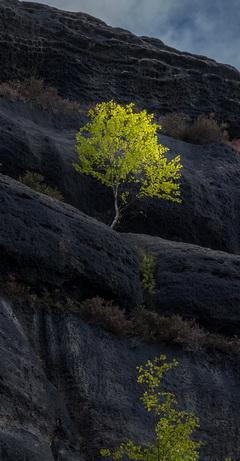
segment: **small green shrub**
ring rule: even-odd
[[[199,460],[199,450],[201,443],[194,439],[193,435],[195,431],[199,426],[198,418],[188,412],[179,409],[175,394],[162,388],[162,382],[166,373],[178,365],[177,361],[173,360],[169,363],[166,362],[166,356],[163,355],[137,368],[138,372],[137,383],[144,386],[144,392],[142,395],[141,400],[146,411],[152,413],[154,418],[154,441],[150,444],[138,445],[134,442],[130,441],[123,443],[115,450],[103,449],[100,452],[103,457],[109,457],[113,460],[121,460],[170,461],[195,461]]]
[[[63,197],[61,193],[55,188],[52,187],[48,185],[44,182],[44,177],[41,175],[37,173],[29,171],[27,171],[24,176],[19,178],[19,181],[37,192],[47,195],[53,198],[58,200],[63,201]]]
[[[53,87],[46,85],[42,80],[38,79],[31,78],[21,81],[14,81],[4,82],[0,83],[0,95],[8,98],[13,101],[19,100],[25,102],[30,102],[36,105],[41,109],[55,114],[79,112],[80,108],[79,103],[70,101],[61,97],[58,93],[57,89]]]
[[[154,256],[148,253],[142,253],[140,257],[140,269],[141,281],[143,289],[150,294],[153,294],[154,292],[155,287],[156,283],[155,279],[156,265],[156,260]]]
[[[185,114],[181,113],[170,113],[163,117],[160,123],[163,133],[176,139],[181,139],[181,140],[195,144],[207,144],[221,142],[227,142],[228,140],[227,124],[220,123],[214,118],[214,114],[207,115],[203,114],[198,116],[195,120],[191,121],[189,117]]]

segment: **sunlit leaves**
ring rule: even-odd
[[[166,356],[162,355],[160,357],[146,363],[145,365],[138,367],[138,375],[137,382],[146,387],[141,399],[147,411],[154,413],[156,420],[154,429],[155,439],[154,443],[146,446],[139,446],[131,441],[121,444],[119,448],[114,451],[106,450],[101,451],[102,456],[109,457],[114,460],[120,460],[124,459],[133,460],[156,461],[199,461],[199,455],[198,450],[201,444],[192,437],[194,431],[198,426],[198,419],[189,413],[178,408],[176,397],[173,393],[167,391],[161,390],[162,380],[167,372],[178,365],[177,361],[173,360],[169,363],[166,362]]]
[[[167,160],[166,155],[168,149],[159,143],[157,134],[158,126],[154,121],[154,116],[144,111],[136,112],[133,103],[123,106],[112,101],[104,103],[97,104],[95,108],[89,111],[89,122],[77,133],[77,143],[76,148],[78,156],[78,161],[75,165],[76,170],[83,174],[90,175],[106,186],[112,188],[115,198],[122,194],[122,205],[126,205],[127,200],[126,189],[131,183],[135,183],[134,191],[137,197],[151,196],[161,198],[176,202],[180,202],[180,188],[179,183],[181,167],[180,157],[176,156],[173,160]]]

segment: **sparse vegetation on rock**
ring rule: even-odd
[[[37,192],[47,195],[53,198],[58,200],[63,201],[64,199],[61,193],[57,189],[50,186],[46,184],[43,176],[37,173],[29,171],[27,171],[24,176],[20,177],[19,181]]]
[[[133,324],[131,319],[127,317],[126,312],[120,308],[117,304],[112,301],[108,301],[98,297],[92,299],[88,299],[77,305],[73,302],[69,301],[69,307],[67,303],[66,308],[73,307],[75,304],[75,309],[81,314],[82,318],[90,324],[97,325],[107,330],[119,335],[123,336],[128,334],[131,332]]]
[[[46,85],[43,80],[32,78],[31,78],[20,81],[14,81],[0,82],[0,96],[6,97],[12,101],[21,101],[25,103],[31,103],[37,106],[42,110],[55,114],[70,114],[79,112],[80,108],[79,103],[64,98],[60,96],[56,88]]]
[[[4,290],[7,295],[25,297],[27,301],[36,306],[47,306],[52,309],[58,309],[68,312],[77,312],[88,324],[100,327],[121,337],[137,337],[149,343],[159,343],[174,344],[179,346],[186,351],[197,352],[201,351],[216,352],[236,356],[240,355],[240,338],[236,337],[227,337],[223,335],[212,333],[201,327],[193,320],[185,320],[178,315],[164,316],[142,306],[130,310],[130,314],[120,308],[118,304],[110,300],[106,300],[98,296],[87,299],[82,302],[69,298],[62,300],[56,295],[49,293],[43,297],[39,298],[32,294],[30,288],[11,279],[4,284]]]
[[[218,122],[214,117],[214,114],[207,115],[203,114],[198,116],[195,120],[191,120],[186,114],[180,113],[169,113],[161,119],[160,123],[163,133],[176,139],[178,139],[195,144],[206,144],[223,142],[227,142],[228,140],[227,124]]]
[[[140,256],[140,269],[142,284],[143,289],[147,291],[150,294],[152,294],[154,290],[156,282],[155,281],[156,260],[155,260],[154,256],[149,253],[143,252]]]
[[[234,139],[230,142],[229,143],[229,144],[232,148],[238,152],[240,152],[240,139]]]

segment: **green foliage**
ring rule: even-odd
[[[141,280],[143,288],[150,294],[154,293],[155,285],[155,279],[156,261],[153,255],[147,253],[143,253],[140,258],[140,268]]]
[[[199,458],[198,450],[200,446],[200,442],[193,440],[192,435],[194,431],[198,426],[198,419],[189,413],[178,409],[175,394],[161,389],[161,384],[166,372],[179,365],[175,360],[169,363],[166,362],[166,356],[162,355],[160,357],[148,362],[144,365],[138,368],[138,375],[137,382],[145,387],[145,391],[142,396],[141,399],[146,410],[153,413],[156,419],[155,428],[155,442],[146,446],[139,446],[131,441],[121,444],[119,448],[114,451],[106,449],[101,450],[101,455],[105,457],[110,457],[114,460],[128,459],[131,460],[156,461],[197,461]]]
[[[19,178],[19,181],[37,192],[39,192],[61,201],[63,200],[63,197],[61,193],[56,189],[48,185],[44,182],[44,177],[38,173],[27,171],[24,176]]]
[[[160,198],[176,202],[180,202],[180,188],[179,183],[181,166],[180,157],[176,156],[173,160],[168,161],[165,155],[168,149],[158,143],[157,130],[159,126],[153,122],[154,116],[149,114],[144,110],[138,113],[134,109],[134,103],[123,106],[112,101],[105,103],[97,104],[95,108],[89,111],[90,121],[77,133],[77,143],[76,148],[78,157],[78,161],[75,165],[76,170],[81,173],[92,176],[106,186],[111,188],[113,192],[115,209],[115,218],[112,227],[116,225],[120,218],[121,208],[125,207],[132,193],[134,198],[147,196]]]

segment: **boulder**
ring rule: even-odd
[[[78,208],[82,211],[107,223],[111,222],[112,216],[111,210],[112,204],[112,199],[108,191],[92,178],[80,175],[74,170],[73,164],[76,160],[75,145],[75,138],[77,131],[86,121],[86,115],[82,113],[72,118],[65,114],[59,117],[40,110],[36,106],[19,102],[13,102],[0,97],[0,172],[17,179],[28,171],[33,171],[42,175],[46,183],[60,190],[66,202]]]
[[[240,254],[240,177],[236,173],[240,168],[240,154],[225,144],[193,145],[161,135],[159,139],[161,143],[169,148],[169,157],[173,157],[180,153],[183,166],[181,184],[182,204],[176,204],[162,200],[148,198],[137,202],[129,209],[120,227],[121,231],[155,235],[170,240],[186,242],[232,253]]]
[[[8,177],[0,175],[0,244],[1,276],[6,278],[10,275],[30,286],[38,290],[50,290],[57,289],[76,294],[80,299],[96,295],[117,300],[120,304],[129,308],[141,303],[141,293],[137,259],[134,253],[116,232],[112,231],[106,226],[87,216],[70,206],[46,196],[37,193]]]
[[[208,330],[229,335],[240,335],[240,256],[230,254],[180,242],[175,242],[145,235],[127,234],[123,238],[140,253],[148,253],[153,256],[156,265],[153,274],[155,285],[154,293],[149,296],[146,292],[146,302],[156,309],[161,314],[169,316],[176,314],[181,316],[185,319],[194,319]]]
[[[182,204],[176,204],[157,199],[145,199],[137,202],[128,209],[118,229],[119,231],[142,233],[159,236],[166,239],[182,241],[232,253],[240,253],[240,176],[235,172],[240,170],[240,155],[230,147],[222,144],[214,144],[207,146],[193,145],[161,135],[160,142],[170,148],[169,158],[180,152],[183,166],[182,177]],[[111,192],[90,177],[77,174],[72,165],[76,161],[75,144],[75,137],[78,127],[85,123],[86,117],[82,116],[75,120],[73,125],[68,125],[68,118],[56,119],[26,104],[10,102],[0,97],[0,172],[17,179],[28,170],[42,174],[48,184],[59,189],[67,202],[84,212],[108,224],[112,221],[113,211],[113,203]]]

